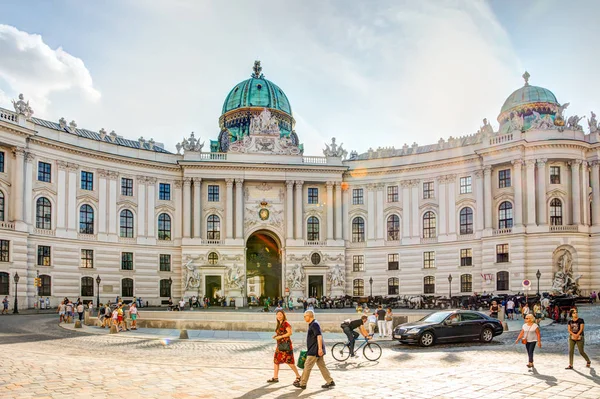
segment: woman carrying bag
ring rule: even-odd
[[[288,323],[284,310],[278,310],[276,314],[277,324],[275,334],[272,338],[276,340],[276,348],[274,356],[274,377],[266,381],[269,383],[275,383],[279,382],[278,376],[280,364],[287,364],[292,370],[296,374],[296,378],[294,382],[300,382],[301,377],[295,364],[294,359],[293,348],[291,339],[292,331],[292,326]]]
[[[584,350],[584,346],[585,342],[584,337],[584,320],[578,317],[578,313],[576,309],[572,309],[570,312],[572,319],[568,323],[568,327],[569,337],[568,341],[569,345],[569,365],[566,369],[573,369],[574,348],[576,344],[580,355],[587,361],[586,367],[591,367],[591,363],[590,359]]]
[[[529,361],[527,365],[528,368],[533,368],[533,355],[536,344],[541,349],[541,337],[539,327],[534,321],[534,316],[531,314],[527,314],[525,317],[525,323],[522,328],[515,342],[515,344],[519,342],[519,339],[525,345],[528,353]]]

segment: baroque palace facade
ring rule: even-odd
[[[19,307],[32,307],[39,296],[51,298],[52,307],[64,296],[105,300],[141,298],[156,306],[170,297],[221,296],[235,299],[238,305],[251,296],[367,295],[466,295],[476,292],[518,292],[526,279],[537,285],[536,272],[540,270],[540,291],[561,291],[569,279],[585,293],[600,289],[600,215],[599,134],[594,113],[588,121],[589,133],[585,133],[578,116],[563,116],[568,104],[560,105],[551,91],[526,83],[508,97],[498,117],[498,132],[486,121],[478,133],[428,145],[381,148],[362,154],[348,153],[333,139],[320,156],[306,156],[296,134],[290,103],[281,89],[265,78],[257,61],[251,78],[236,85],[227,96],[219,122],[220,134],[206,146],[192,134],[176,146],[177,152],[170,152],[151,139],[127,140],[113,132],[84,130],[62,118],[57,123],[35,118],[31,107],[21,95],[13,110],[0,109],[0,296],[18,294]],[[39,276],[41,288],[33,283]]]

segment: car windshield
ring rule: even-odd
[[[445,318],[449,316],[452,312],[438,312],[431,314],[420,320],[424,322],[438,323],[442,322]]]

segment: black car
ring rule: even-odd
[[[479,340],[483,342],[491,342],[493,337],[503,333],[503,327],[501,322],[482,313],[474,311],[467,311],[457,310],[455,311],[442,311],[433,313],[416,322],[402,324],[396,327],[393,331],[393,339],[397,340],[402,343],[414,343],[426,347],[430,346],[436,343],[464,340]]]

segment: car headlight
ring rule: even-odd
[[[420,332],[420,329],[418,328],[413,328],[409,330],[408,329],[407,334],[415,334]]]

